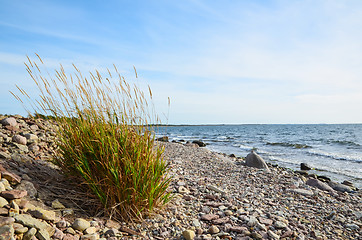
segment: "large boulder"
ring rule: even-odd
[[[250,153],[249,153],[245,159],[245,165],[249,167],[254,167],[260,169],[267,169],[269,172],[269,169],[266,163],[263,159],[263,158],[258,155],[258,154],[253,151]]]

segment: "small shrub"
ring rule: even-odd
[[[118,219],[128,220],[143,216],[158,206],[168,202],[171,196],[166,191],[171,179],[168,175],[168,167],[162,156],[163,149],[155,146],[154,132],[150,126],[159,120],[148,103],[153,98],[149,87],[149,98],[136,86],[128,84],[114,66],[114,74],[108,69],[107,78],[103,77],[97,70],[86,77],[73,65],[75,72],[68,76],[61,65],[53,78],[46,70],[46,75],[43,74],[44,64],[41,58],[37,55],[39,60],[26,63],[27,70],[41,92],[40,99],[34,102],[23,89],[19,88],[22,97],[26,97],[31,101],[34,111],[40,116],[40,112],[52,116],[59,125],[57,145],[58,149],[55,161],[68,176],[76,177],[88,186],[99,199],[107,213]],[[18,95],[13,94],[18,100],[22,101]],[[117,83],[113,83],[115,75]]]

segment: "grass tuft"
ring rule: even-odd
[[[73,64],[74,73],[67,75],[62,65],[55,72],[54,76],[49,74],[42,59],[37,55],[38,61],[32,61],[28,56],[27,70],[40,92],[40,100],[32,101],[26,91],[19,87],[19,95],[13,94],[17,99],[28,98],[37,116],[51,116],[59,125],[57,145],[58,149],[54,160],[68,176],[75,177],[88,186],[99,199],[107,213],[116,219],[129,220],[140,218],[153,211],[155,207],[167,203],[170,199],[170,194],[166,191],[171,180],[168,174],[168,166],[162,156],[163,149],[155,146],[155,136],[151,125],[159,121],[148,103],[152,98],[152,93],[150,87],[148,97],[135,85],[130,84],[119,74],[115,65],[113,71],[107,69],[106,78],[98,71],[90,72],[88,77],[84,77],[80,70]]]

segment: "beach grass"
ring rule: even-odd
[[[70,177],[78,179],[81,183],[86,185],[100,201],[106,213],[113,218],[121,220],[130,220],[139,219],[150,213],[156,208],[168,202],[172,196],[166,191],[172,178],[168,174],[169,168],[162,155],[163,149],[154,145],[155,137],[152,124],[160,123],[152,105],[152,91],[148,87],[146,95],[136,84],[129,84],[119,73],[114,65],[112,71],[108,69],[105,75],[96,70],[90,73],[87,77],[74,65],[72,66],[73,72],[67,75],[62,65],[51,75],[46,68],[42,59],[37,55],[36,61],[29,58],[26,67],[30,76],[40,91],[40,99],[35,100],[31,99],[25,90],[18,86],[19,94],[11,93],[24,104],[26,99],[30,102],[33,113],[52,116],[59,126],[58,130],[57,153],[54,160],[64,173]]]

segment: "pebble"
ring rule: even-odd
[[[346,224],[345,227],[353,230],[358,230],[360,227],[356,224]]]
[[[37,232],[37,229],[33,227],[29,229],[23,236],[23,240],[30,240],[34,237]]]
[[[221,232],[220,231],[220,230],[217,226],[213,225],[211,226],[210,227],[208,230],[209,233],[214,234]]]
[[[15,220],[13,219],[15,218],[9,217],[0,216],[0,226],[8,225],[12,224]]]
[[[16,234],[22,234],[26,233],[29,229],[18,223],[13,223],[13,227],[15,231]]]
[[[275,228],[282,229],[286,228],[287,226],[284,222],[278,221],[277,220],[274,224]]]
[[[17,143],[22,145],[26,145],[27,143],[27,139],[24,137],[20,135],[14,135],[12,139],[13,141]]]
[[[13,117],[9,117],[7,118],[6,118],[2,120],[1,119],[1,124],[5,126],[9,126],[16,127],[18,125],[16,119]]]
[[[195,232],[192,230],[185,230],[184,232],[183,230],[182,236],[187,240],[193,240],[195,237]]]
[[[201,216],[201,220],[207,221],[211,221],[219,218],[219,216],[215,214],[204,214]]]
[[[88,228],[84,230],[84,234],[93,234],[97,232],[97,228],[95,227],[88,227]]]
[[[19,199],[25,197],[27,195],[27,191],[23,190],[10,190],[6,191],[2,191],[0,194],[3,197],[8,200]]]
[[[52,208],[57,209],[65,209],[65,207],[58,199],[54,199],[56,200],[53,200],[51,204]]]

